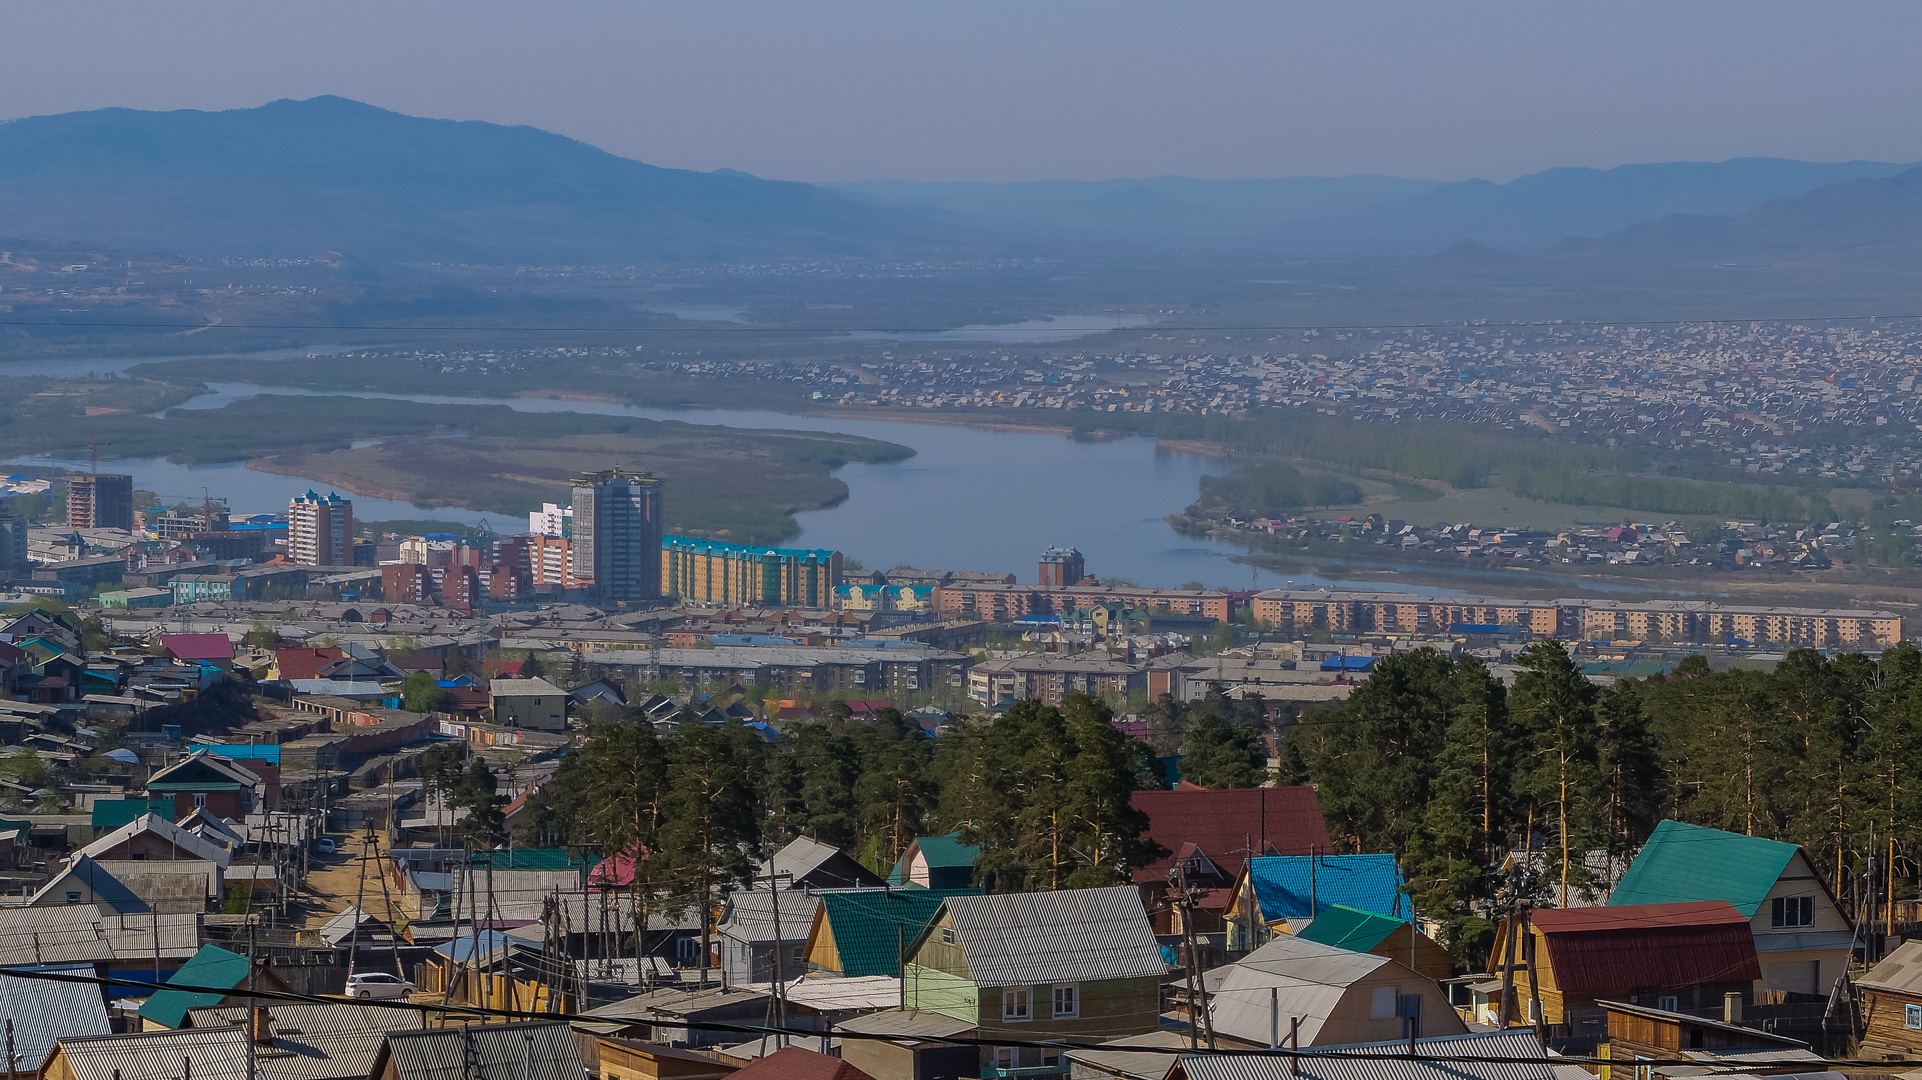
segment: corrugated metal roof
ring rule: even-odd
[[[111,1029],[100,987],[86,983],[66,983],[0,974],[0,1021],[11,1021],[18,1067],[30,1072],[39,1069],[59,1038],[110,1034]],[[46,967],[39,970],[91,978],[96,973],[91,965],[71,967]]]
[[[166,981],[169,985],[213,987],[229,990],[240,985],[248,976],[251,966],[245,956],[211,945],[206,945]],[[217,1005],[227,995],[223,992],[198,992],[168,988],[154,992],[138,1011],[142,1017],[169,1028],[181,1028],[189,1009]]]
[[[1710,983],[1752,981],[1762,977],[1748,920],[1725,901],[1708,902],[1577,909],[1545,909],[1530,916],[1548,943],[1547,953],[1557,986],[1564,994],[1595,995],[1648,986],[1690,986]]]
[[[1407,925],[1405,921],[1337,904],[1321,914],[1294,934],[1298,938],[1358,952],[1368,952],[1397,929]]]
[[[993,986],[1160,976],[1168,971],[1136,887],[1118,887],[975,896],[950,896],[944,903],[976,985]]]
[[[1180,1056],[1174,1053],[1126,1049],[1134,1047],[1185,1048],[1189,1045],[1188,1035],[1175,1031],[1157,1031],[1140,1035],[1130,1036],[1105,1042],[1100,1049],[1075,1049],[1062,1055],[1071,1062],[1085,1064],[1102,1072],[1135,1080],[1162,1080],[1178,1062]]]
[[[1476,1062],[1315,1057],[1300,1058],[1297,1074],[1286,1056],[1183,1054],[1180,1061],[1190,1080],[1284,1080],[1298,1075],[1305,1080],[1562,1080],[1558,1070],[1566,1067],[1517,1061]],[[1514,1029],[1503,1031],[1416,1040],[1416,1055],[1531,1058],[1546,1057],[1546,1049],[1530,1029]],[[1317,1048],[1325,1051],[1407,1048],[1404,1042]]]
[[[1855,982],[1858,987],[1907,994],[1922,994],[1922,941],[1907,941]]]
[[[1745,917],[1753,917],[1799,848],[1792,844],[1665,820],[1659,824],[1607,900],[1609,907],[1722,899],[1734,905]]]
[[[94,905],[63,905],[43,908],[0,908],[0,963],[9,966],[107,961],[116,959],[151,960],[155,950],[155,924],[158,920],[160,954],[167,960],[191,956],[199,947],[198,915],[191,913],[157,916],[104,914]]]
[[[1399,918],[1404,912],[1399,869],[1392,854],[1355,854],[1349,855],[1277,856],[1252,859],[1248,864],[1262,918],[1268,922],[1317,917],[1336,904]]]
[[[1265,1042],[1270,1026],[1270,996],[1262,990],[1272,990],[1281,1017],[1301,1017],[1299,1036],[1304,1045],[1314,1045],[1324,1022],[1336,1011],[1352,985],[1393,961],[1376,955],[1356,952],[1284,935],[1279,936],[1236,963],[1204,973],[1203,984],[1214,995],[1212,1021],[1216,1030],[1252,1041]]]
[[[1311,850],[1328,850],[1330,840],[1315,790],[1306,786],[1213,790],[1188,786],[1169,791],[1139,791],[1132,794],[1131,805],[1149,815],[1148,835],[1171,852],[1180,852],[1184,844],[1193,843],[1230,875],[1239,875],[1248,857],[1273,851],[1281,855],[1305,855]],[[1164,882],[1175,859],[1172,855],[1135,871],[1136,882]]]
[[[424,1026],[422,1014],[408,1010],[364,1007],[343,1003],[319,1005],[271,1005],[272,1044],[258,1049],[259,1066],[264,1080],[334,1080],[338,1078],[367,1076],[389,1031],[418,1029]],[[247,1024],[250,1010],[246,1005],[190,1009],[193,1029],[201,1030]]]
[[[449,1077],[465,1077],[469,1080],[583,1080],[584,1066],[571,1026],[564,1022],[524,1022],[501,1026],[481,1025],[394,1032],[387,1036],[385,1053],[400,1080],[445,1080]]]
[[[122,882],[87,856],[81,855],[74,859],[66,870],[52,879],[29,899],[29,906],[40,903],[43,898],[56,897],[67,891],[70,881],[85,885],[93,893],[96,906],[104,903],[120,914],[148,914],[152,908]]]
[[[913,942],[950,895],[978,895],[979,890],[893,889],[826,893],[821,895],[822,914],[833,937],[842,976],[900,975],[899,950],[903,942]]]
[[[837,1023],[836,1029],[861,1034],[891,1036],[906,1039],[938,1039],[956,1036],[974,1030],[976,1024],[942,1013],[924,1010],[902,1009],[897,1008],[856,1017]]]
[[[783,942],[805,942],[821,900],[819,896],[804,891],[784,889],[773,892],[763,889],[738,891],[730,895],[721,921],[717,928],[719,933],[734,940],[755,943],[775,941],[774,913],[777,896],[780,912],[780,935]]]
[[[205,1030],[184,1030],[60,1039],[58,1052],[76,1080],[180,1080],[185,1070],[182,1065],[190,1064],[193,1075],[211,1080],[239,1080],[247,1075],[246,1035],[240,1027]]]

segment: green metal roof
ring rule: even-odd
[[[980,848],[960,842],[958,831],[943,836],[919,837],[916,842],[919,851],[930,870],[949,869],[966,869],[971,871],[980,857]],[[905,855],[895,866],[888,877],[891,885],[907,885]]]
[[[127,799],[100,799],[95,801],[91,810],[91,824],[94,829],[109,831],[128,824],[147,813],[155,813],[170,819],[174,808],[174,799],[147,799],[131,798]]]
[[[1717,900],[1727,901],[1748,917],[1753,917],[1799,848],[1793,844],[1665,820],[1659,824],[1608,899],[1608,906]]]
[[[823,910],[839,956],[842,975],[849,977],[882,975],[900,977],[898,949],[905,943],[912,943],[949,896],[979,894],[977,889],[946,890],[917,888],[885,891],[831,892],[820,894]]]
[[[583,869],[586,865],[585,861],[563,849],[514,848],[503,850],[473,852],[472,863],[477,866],[486,866],[491,862],[495,869],[549,870]]]
[[[215,992],[197,992],[166,988],[154,992],[138,1011],[142,1017],[168,1028],[179,1028],[184,1022],[189,1009],[218,1006],[231,991],[245,981],[249,972],[249,964],[245,956],[211,945],[205,945],[167,981],[169,985],[225,988]]]
[[[1323,911],[1296,935],[1300,939],[1362,953],[1370,952],[1395,930],[1406,925],[1405,921],[1340,904],[1336,904]]]

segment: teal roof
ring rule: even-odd
[[[249,964],[245,956],[211,945],[205,945],[168,979],[168,985],[220,988],[209,993],[167,988],[154,992],[138,1011],[141,1016],[167,1028],[181,1028],[190,1009],[216,1006],[245,981],[249,972]]]
[[[1752,919],[1799,849],[1793,844],[1665,820],[1659,824],[1607,900],[1608,906],[1724,900]]]
[[[97,799],[92,806],[90,824],[94,829],[109,831],[122,827],[148,813],[156,813],[171,820],[174,804],[174,799],[132,799]]]
[[[831,549],[797,549],[741,544],[676,534],[662,534],[661,543],[663,550],[747,560],[780,559],[791,558],[805,561],[811,559],[824,564],[837,553]]]
[[[843,976],[900,976],[899,949],[904,942],[913,942],[950,895],[979,895],[979,889],[917,889],[820,893],[824,915],[835,944]]]
[[[918,837],[915,844],[930,870],[953,869],[967,869],[970,873],[981,855],[979,847],[961,843],[958,831],[942,836]],[[888,880],[891,885],[904,886],[911,884],[906,880],[906,858],[905,853],[890,873]]]
[[[490,862],[495,869],[545,870],[582,869],[587,865],[582,858],[572,855],[565,849],[512,848],[504,850],[473,852],[472,863],[477,866],[487,866]]]
[[[1294,936],[1300,939],[1362,953],[1370,952],[1395,930],[1406,925],[1405,921],[1337,903],[1324,911]]]

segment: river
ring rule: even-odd
[[[1146,437],[1084,443],[1060,434],[743,410],[669,409],[548,398],[350,393],[346,396],[408,400],[425,404],[500,404],[520,411],[597,413],[742,428],[843,432],[912,446],[916,456],[895,464],[848,464],[835,473],[848,485],[848,497],[833,507],[796,515],[803,532],[791,544],[838,549],[873,569],[905,564],[928,568],[1010,571],[1031,582],[1040,552],[1049,545],[1074,545],[1085,554],[1089,573],[1152,585],[1178,585],[1195,579],[1222,588],[1352,586],[1380,589],[1461,592],[1374,578],[1359,582],[1261,570],[1230,561],[1244,550],[1230,543],[1179,536],[1162,519],[1193,502],[1201,475],[1223,471],[1221,461],[1161,449]],[[226,498],[236,514],[284,512],[289,498],[310,487],[328,490],[320,480],[256,472],[238,463],[183,465],[156,458],[122,458],[107,466],[168,499]],[[524,532],[524,520],[459,508],[423,509],[404,502],[351,495],[360,521],[430,519],[489,525],[501,532]],[[319,396],[321,392],[234,382],[215,384],[180,408],[207,411],[258,394]],[[83,462],[19,459],[11,465],[83,468]]]

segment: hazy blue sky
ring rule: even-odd
[[[0,118],[112,106],[220,109],[333,92],[411,114],[536,125],[656,164],[807,180],[1097,178],[1175,173],[1212,178],[1375,172],[1440,179],[1504,179],[1546,167],[1758,155],[1824,159],[1922,160],[1922,67],[1912,55],[1922,36],[1922,5],[1912,3],[1632,2],[1282,2],[1158,3],[1062,0],[795,3],[381,2],[259,3],[0,0]]]

